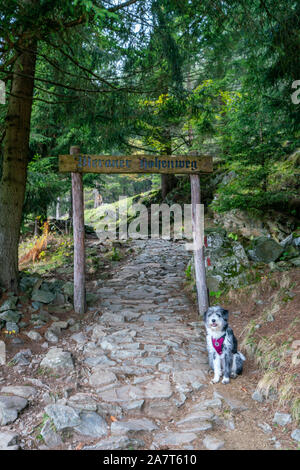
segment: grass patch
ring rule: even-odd
[[[242,332],[242,336],[241,349],[245,351],[248,356],[253,358],[262,372],[262,376],[257,385],[257,389],[265,398],[269,398],[275,394],[277,402],[281,406],[288,406],[293,417],[298,423],[300,420],[300,405],[298,376],[296,372],[296,367],[292,360],[292,346],[296,339],[296,332],[298,332],[300,319],[296,317],[292,321],[280,322],[280,313],[282,314],[282,309],[276,310],[277,315],[272,321],[268,321],[265,310],[258,318],[249,322]],[[272,326],[272,330],[268,335],[268,328],[262,328],[266,323]],[[276,327],[278,331],[274,333],[276,326],[276,318],[280,323],[280,327]],[[264,329],[264,336],[260,333]],[[261,328],[257,328],[259,324]]]

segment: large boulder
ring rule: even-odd
[[[293,258],[291,261],[292,264],[297,267],[300,267],[300,255],[299,257]]]
[[[250,258],[254,261],[258,262],[269,263],[276,260],[280,257],[284,250],[284,248],[272,238],[260,237],[254,241],[252,249],[248,250],[248,254]]]
[[[218,224],[220,224],[229,232],[239,233],[246,238],[265,236],[269,234],[268,228],[263,221],[259,219],[255,219],[246,212],[238,209],[231,209],[233,210],[222,213],[214,212],[214,218]]]
[[[32,294],[32,301],[39,302],[47,304],[51,303],[55,298],[56,296],[57,295],[52,292],[47,290],[38,289],[40,290],[34,290]]]
[[[206,282],[207,280],[207,288],[208,288],[210,292],[216,292],[220,290],[222,286],[223,279],[222,276],[218,275],[209,274],[207,277]]]
[[[214,252],[221,250],[223,250],[227,247],[226,240],[226,231],[221,229],[214,229],[216,230],[211,230],[205,231],[208,249]]]
[[[221,290],[225,287],[239,287],[243,285],[247,282],[246,275],[246,269],[249,265],[249,260],[243,245],[236,240],[228,237],[225,230],[221,229],[209,229],[205,231],[207,244],[205,248],[206,268],[207,283],[208,289],[212,292],[216,292]],[[191,277],[193,281],[195,280],[194,265],[194,261],[192,256],[191,265]]]
[[[21,317],[21,313],[18,312],[13,310],[8,310],[1,313],[0,314],[0,320],[2,320],[8,322],[13,322],[18,323]]]
[[[21,273],[20,284],[20,288],[22,292],[28,292],[32,290],[37,283],[41,283],[41,279],[38,277],[31,276],[27,274],[23,273]]]
[[[253,215],[245,211],[238,209],[234,209],[222,213],[214,212],[213,215],[215,222],[219,225],[223,226],[227,232],[231,232],[238,233],[247,239],[251,239],[254,237],[268,237],[272,236],[275,240],[281,241],[287,238],[287,235],[291,233],[297,227],[297,221],[295,217],[282,214],[273,210],[265,213],[260,217],[253,217]]]
[[[217,291],[226,285],[238,287],[246,281],[242,274],[249,265],[249,260],[245,250],[241,243],[228,237],[225,231],[221,230],[216,231],[209,231],[207,234],[207,246],[205,249],[205,254],[206,260],[208,260],[206,269],[207,273],[208,287],[211,291]]]
[[[62,286],[62,290],[65,295],[71,298],[73,297],[74,293],[74,286],[73,282],[69,281]]]
[[[0,307],[0,311],[1,313],[7,311],[11,310],[15,310],[16,309],[16,305],[18,301],[18,297],[9,297]]]

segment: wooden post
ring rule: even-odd
[[[201,237],[201,229],[200,210],[197,210],[197,205],[200,205],[200,180],[199,175],[190,175],[191,191],[192,217],[192,225],[194,248],[194,259],[198,304],[199,314],[202,316],[209,306],[209,301],[206,280],[204,249],[204,233]]]
[[[76,313],[84,314],[86,310],[85,274],[85,242],[84,219],[84,206],[83,187],[82,174],[78,173],[71,173],[72,183],[72,196],[73,218],[73,228],[74,250],[74,309]],[[80,148],[76,146],[72,146],[70,149],[70,155],[80,154]]]

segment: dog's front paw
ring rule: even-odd
[[[223,384],[228,384],[230,380],[229,378],[225,377],[224,377],[222,381]]]
[[[218,378],[214,377],[211,381],[211,384],[214,384],[219,382],[220,378]]]

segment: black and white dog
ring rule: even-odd
[[[209,366],[213,369],[214,375],[211,383],[218,383],[223,372],[223,378],[222,383],[225,384],[229,383],[230,377],[234,378],[238,375],[242,373],[245,358],[242,353],[237,351],[237,340],[233,333],[232,329],[228,325],[228,311],[219,306],[208,307],[210,308],[204,313],[204,318],[207,334],[206,338],[209,361]]]

